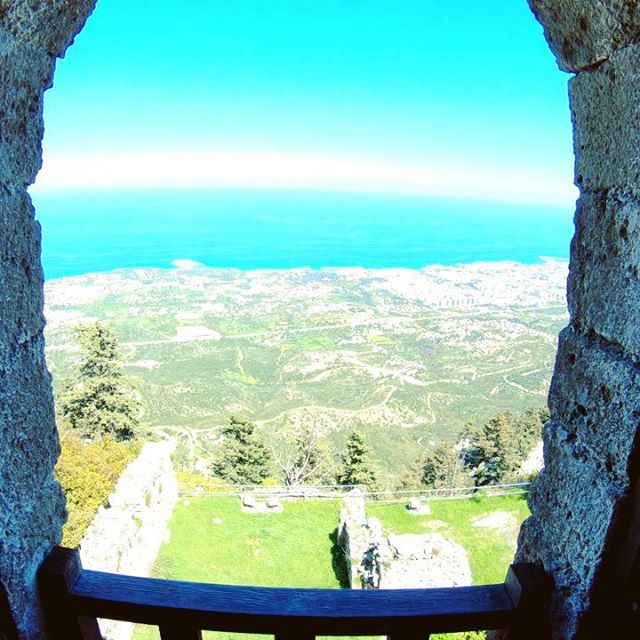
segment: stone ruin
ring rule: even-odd
[[[138,457],[128,465],[122,474],[108,500],[108,505],[100,508],[86,532],[80,544],[81,562],[86,569],[137,576],[149,576],[162,543],[168,539],[170,533],[168,525],[178,498],[178,484],[171,459],[176,444],[175,439],[146,443]],[[128,640],[132,637],[133,623],[108,620],[99,620],[100,630],[105,640]]]
[[[268,495],[264,496],[258,493],[246,493],[242,495],[240,500],[242,513],[283,513],[283,508],[281,500],[277,497]],[[257,498],[263,498],[260,500]]]
[[[465,550],[459,545],[446,539],[439,534],[393,534],[385,537],[378,517],[366,518],[364,495],[360,490],[355,489],[344,497],[338,533],[338,542],[343,551],[347,567],[350,587],[354,589],[387,589],[449,587],[470,585],[472,581],[470,568]]]

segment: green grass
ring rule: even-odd
[[[339,552],[335,545],[340,503],[332,501],[285,502],[283,513],[250,514],[242,513],[238,499],[226,496],[207,496],[198,498],[182,498],[176,508],[170,523],[171,539],[162,546],[152,574],[157,577],[217,583],[269,586],[339,588],[344,585],[345,577],[338,562]],[[518,525],[529,513],[524,498],[517,496],[430,502],[431,516],[412,516],[403,504],[367,504],[367,515],[379,517],[387,533],[421,533],[436,532],[462,545],[467,551],[475,584],[501,582],[513,557],[517,527],[501,530],[474,526],[474,520],[495,512],[506,512],[512,515]],[[137,625],[133,640],[154,640],[158,638],[157,629]],[[207,640],[247,640],[254,637],[242,634],[206,633]]]
[[[153,576],[204,582],[268,586],[339,588],[344,577],[340,575],[335,544],[339,512],[338,502],[305,502],[285,503],[283,513],[248,514],[242,512],[238,498],[223,496],[210,496],[205,498],[181,499],[175,510],[169,525],[171,536],[169,541],[162,546],[153,571]],[[133,640],[157,640],[159,636],[156,628],[137,625],[134,630]],[[260,637],[244,634],[204,633],[206,640],[247,640]],[[220,520],[221,524],[215,524],[214,519]]]
[[[242,512],[238,498],[223,496],[213,496],[179,501],[170,523],[171,539],[161,549],[154,570],[156,576],[216,583],[276,586],[337,588],[341,585],[333,569],[331,560],[340,508],[336,502],[287,502],[282,513],[248,514]]]
[[[313,334],[309,335],[302,335],[296,340],[295,345],[297,348],[303,351],[330,351],[336,349],[337,345],[334,339],[329,336],[321,334]]]
[[[394,344],[395,341],[385,335],[373,333],[369,333],[365,337],[367,341],[375,344],[384,345],[389,345]]]
[[[332,563],[336,553],[335,537],[339,516],[339,503],[332,501],[285,502],[282,513],[251,514],[242,512],[238,498],[224,496],[180,499],[170,523],[171,539],[162,546],[153,573],[158,577],[222,583],[273,586],[340,588],[340,572]],[[475,584],[501,582],[514,553],[518,525],[530,514],[525,500],[521,495],[478,499],[436,501],[430,502],[431,514],[425,517],[409,514],[404,504],[367,504],[367,515],[379,517],[387,533],[438,533],[462,545],[468,554]],[[514,526],[501,529],[475,526],[474,521],[494,512],[505,512],[513,516]]]

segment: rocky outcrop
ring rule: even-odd
[[[42,117],[43,95],[52,82],[56,56],[61,55],[92,9],[93,2],[58,0],[0,0],[0,461],[0,619],[0,636],[34,638],[41,635],[42,627],[35,582],[36,571],[47,551],[61,539],[61,527],[65,517],[63,495],[53,476],[53,467],[60,451],[55,427],[51,383],[44,358],[43,277],[40,260],[40,231],[26,187],[33,182],[41,164]]]

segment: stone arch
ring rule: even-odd
[[[574,74],[570,87],[576,157],[576,180],[581,192],[576,215],[576,233],[572,245],[568,296],[571,320],[562,334],[550,394],[551,419],[545,430],[545,469],[531,496],[532,516],[521,530],[518,557],[542,564],[554,580],[553,621],[556,638],[589,637],[607,614],[610,626],[614,610],[623,620],[631,605],[630,569],[639,541],[630,536],[633,489],[640,475],[637,431],[640,424],[640,187],[640,4],[634,0],[529,0],[563,69]],[[50,381],[44,359],[40,233],[27,191],[40,167],[43,92],[51,85],[56,58],[61,56],[94,7],[95,0],[0,0],[0,459],[0,593],[7,593],[9,608],[20,638],[37,638],[42,630],[35,585],[35,572],[48,549],[59,541],[65,503],[51,472],[58,454]],[[605,637],[616,637],[610,627]]]

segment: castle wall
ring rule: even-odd
[[[44,359],[43,276],[40,259],[40,230],[26,189],[33,182],[41,164],[42,116],[43,92],[51,85],[56,57],[62,54],[93,8],[93,2],[85,0],[0,0],[0,496],[0,600],[0,636],[34,638],[40,633],[41,623],[35,585],[36,570],[51,546],[60,541],[64,512],[64,498],[53,476],[53,468],[59,452],[50,379]]]
[[[162,543],[168,534],[168,524],[178,498],[178,485],[171,459],[171,454],[175,447],[175,441],[164,441],[146,444],[138,457],[125,469],[108,501],[108,507],[101,507],[86,532],[80,544],[80,553],[83,566],[92,570],[138,576],[149,576]],[[110,621],[100,621],[100,627],[104,637],[110,640],[128,640],[131,636],[133,625],[129,623]]]
[[[517,559],[542,563],[555,582],[552,610],[556,638],[616,637],[611,624],[631,612],[632,602],[623,594],[624,573],[610,570],[621,562],[622,541],[629,526],[631,493],[638,476],[638,427],[640,423],[640,232],[640,82],[640,6],[637,2],[614,0],[530,0],[530,4],[545,28],[545,34],[562,68],[575,74],[569,82],[576,162],[575,182],[581,191],[575,216],[576,232],[572,243],[568,289],[570,324],[562,333],[549,398],[551,418],[545,428],[544,443],[545,468],[530,495],[531,518],[522,526]]]

